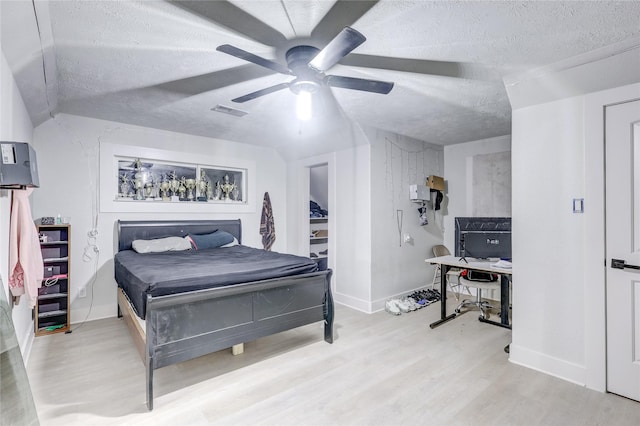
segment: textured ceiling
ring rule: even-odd
[[[640,36],[640,2],[512,1],[499,2],[409,1],[319,1],[283,0],[192,2],[66,1],[0,1],[2,48],[35,125],[61,112],[278,148],[285,151],[301,140],[337,146],[355,122],[442,145],[510,134],[511,109],[502,78]],[[289,47],[302,43],[322,48],[347,24],[365,35],[368,40],[326,73],[396,82],[388,96],[334,87],[312,121],[304,124],[295,119],[295,94],[285,89],[239,105],[231,102],[233,98],[293,79],[217,51],[216,46],[226,43],[286,65],[284,54]],[[218,103],[248,112],[243,118],[210,111]]]

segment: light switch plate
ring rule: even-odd
[[[584,213],[584,199],[582,198],[574,198],[573,201],[573,213]]]

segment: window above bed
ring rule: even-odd
[[[240,212],[247,213],[256,211],[255,196],[255,163],[250,161],[217,157],[181,152],[165,151],[127,145],[100,143],[100,211],[105,212]]]

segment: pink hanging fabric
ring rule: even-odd
[[[25,295],[30,308],[35,306],[38,294],[38,290],[41,286],[44,273],[44,267],[37,229],[32,219],[29,200],[29,196],[33,191],[33,187],[25,190],[12,190],[13,196],[11,210],[9,241],[9,283],[10,291],[18,304],[20,296]]]

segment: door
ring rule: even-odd
[[[606,239],[607,269],[606,276],[607,336],[607,391],[640,401],[640,101],[633,101],[607,107],[605,111],[606,223]]]

